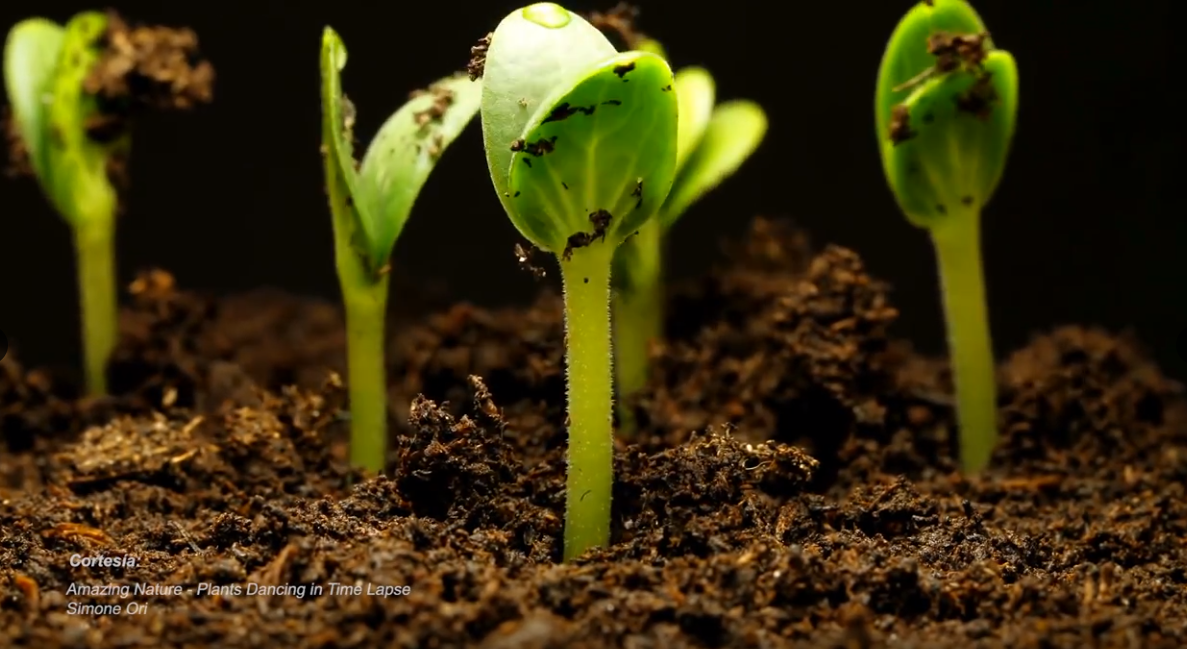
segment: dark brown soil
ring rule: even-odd
[[[137,281],[111,374],[117,397],[78,403],[46,373],[22,370],[11,358],[0,364],[3,498],[0,504],[0,646],[57,647],[664,647],[1187,647],[1187,412],[1181,387],[1167,380],[1130,340],[1075,326],[1044,335],[1009,357],[1000,372],[1003,442],[987,475],[969,480],[954,473],[948,377],[943,363],[918,356],[886,332],[897,316],[883,284],[869,277],[855,253],[832,246],[815,255],[793,234],[762,220],[722,270],[677,292],[653,383],[632,406],[642,427],[637,444],[619,444],[612,547],[570,565],[559,564],[563,511],[564,393],[560,304],[547,294],[530,309],[492,312],[461,305],[392,329],[390,371],[396,438],[388,477],[364,479],[345,467],[343,394],[341,321],[336,307],[268,293],[219,301],[179,291],[160,272]],[[325,584],[321,596],[198,595],[201,584]],[[85,596],[67,594],[71,584],[180,584],[182,595]],[[146,614],[103,617],[67,614],[69,603],[147,603]],[[411,587],[406,596],[330,595],[329,582]],[[75,554],[137,557],[135,568],[71,567]]]

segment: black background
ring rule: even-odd
[[[219,74],[215,104],[195,114],[152,117],[136,133],[128,211],[119,224],[119,270],[122,283],[150,265],[171,269],[184,287],[230,292],[265,286],[333,298],[337,291],[319,155],[318,51],[323,25],[334,25],[351,51],[343,83],[360,111],[358,134],[366,138],[413,90],[466,65],[469,47],[518,4],[514,2],[378,2],[374,0],[214,2],[129,1],[114,6],[130,20],[194,27]],[[985,255],[997,354],[1002,358],[1036,331],[1072,321],[1136,330],[1172,375],[1187,375],[1176,340],[1187,325],[1187,223],[1181,190],[1172,191],[1171,159],[1183,155],[1180,64],[1174,60],[1170,0],[1147,0],[1139,6],[1112,1],[1063,2],[982,0],[976,4],[999,46],[1012,51],[1021,65],[1021,106],[1015,148],[1001,188],[985,214]],[[834,242],[859,250],[874,274],[893,282],[902,316],[896,330],[932,353],[943,350],[943,330],[932,251],[926,235],[901,218],[884,183],[873,133],[872,95],[882,48],[910,1],[812,2],[734,0],[721,6],[682,0],[642,0],[641,28],[664,41],[676,65],[703,64],[719,76],[719,98],[750,97],[766,106],[773,122],[767,142],[739,176],[691,210],[673,232],[672,274],[684,277],[709,267],[723,237],[741,233],[752,214],[791,216],[820,244]],[[446,282],[453,298],[486,304],[525,302],[538,288],[515,264],[510,250],[517,237],[489,185],[478,129],[474,125],[442,159],[397,247],[393,263],[419,281]],[[69,232],[29,180],[0,182],[0,324],[26,361],[74,365],[77,354],[76,292]],[[2,3],[0,21],[5,28],[33,12],[62,22],[89,5],[59,0]],[[569,4],[573,10],[609,9],[608,2]]]

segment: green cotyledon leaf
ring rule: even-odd
[[[978,14],[963,0],[935,0],[915,6],[901,21],[889,43],[882,62],[876,94],[876,118],[880,149],[887,179],[905,216],[916,225],[929,226],[953,213],[979,210],[989,201],[1003,173],[1015,126],[1018,96],[1018,75],[1015,61],[1007,51],[995,49]]]
[[[377,272],[386,260],[376,261],[375,246],[371,245],[373,238],[360,214],[356,202],[358,179],[353,150],[354,109],[341,91],[341,73],[347,62],[347,50],[339,35],[328,25],[324,30],[320,55],[322,120],[322,149],[326,172],[327,189],[335,222],[335,230],[349,239],[364,256],[372,273]]]
[[[928,226],[957,212],[979,210],[989,201],[1004,171],[1014,128],[1017,105],[1017,73],[1015,61],[1009,53],[997,49],[988,54],[981,73],[960,72],[927,81],[905,102],[901,122],[908,131],[904,139],[882,143],[888,180],[905,215],[916,225]]]
[[[677,95],[679,110],[679,117],[677,143],[677,174],[685,163],[702,138],[712,116],[716,97],[716,88],[714,79],[708,71],[699,67],[684,67],[675,73],[675,88]]]
[[[492,35],[485,59],[481,105],[481,118],[485,150],[492,181],[499,198],[510,216],[513,210],[508,189],[512,142],[522,137],[529,121],[545,101],[560,88],[570,88],[575,79],[618,52],[604,35],[580,16],[558,5],[545,2],[515,10],[502,20]]]
[[[99,219],[108,219],[113,216],[118,200],[117,193],[108,176],[108,165],[112,155],[127,145],[125,137],[110,143],[100,143],[90,138],[88,121],[98,113],[97,99],[84,91],[85,80],[101,56],[98,42],[107,31],[108,17],[101,12],[83,12],[75,16],[67,23],[52,84],[49,123],[48,175],[50,179],[52,199],[64,216],[76,226]]]
[[[564,255],[574,236],[594,234],[615,247],[655,215],[669,193],[675,174],[678,108],[671,69],[663,58],[646,52],[628,52],[614,56],[592,68],[546,102],[528,124],[522,137],[513,144],[508,178],[513,222],[523,235],[540,248]]]
[[[661,226],[668,229],[691,205],[738,170],[760,145],[768,129],[768,119],[763,109],[756,103],[748,100],[732,100],[719,105],[714,109],[702,136],[678,173],[676,180],[660,214]]]
[[[374,261],[386,261],[408,218],[419,194],[443,152],[462,132],[478,111],[482,94],[481,81],[471,81],[466,73],[442,79],[398,109],[384,124],[370,144],[362,161],[356,186],[356,200],[362,217],[369,221],[368,232],[374,238],[371,253]]]
[[[50,145],[49,110],[53,79],[66,33],[62,26],[43,18],[32,18],[20,22],[9,31],[4,48],[4,70],[5,86],[16,130],[28,154],[30,164],[47,194],[51,193],[49,175],[49,149]]]

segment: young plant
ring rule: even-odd
[[[715,80],[706,69],[686,66],[675,73],[675,85],[679,109],[676,174],[675,184],[656,217],[642,227],[619,248],[614,261],[615,292],[613,305],[618,397],[622,406],[625,399],[645,386],[649,368],[648,345],[662,335],[664,295],[662,276],[664,239],[668,230],[692,204],[737,171],[759,146],[767,130],[768,118],[760,106],[750,100],[733,100],[715,105]],[[662,56],[663,49],[656,41],[648,40],[639,46]],[[633,421],[625,407],[620,410],[623,428],[633,427]]]
[[[587,20],[553,3],[539,3],[514,11],[503,20],[492,35],[486,52],[481,113],[486,155],[493,184],[513,225],[534,245],[558,256],[564,289],[569,431],[565,559],[573,559],[589,548],[608,544],[613,473],[612,359],[609,305],[612,260],[617,247],[658,212],[672,186],[676,165],[677,103],[671,70],[662,56],[636,51],[621,53]]]
[[[482,85],[471,82],[464,73],[441,79],[424,92],[416,94],[384,123],[358,163],[353,150],[355,110],[342,91],[340,77],[347,60],[347,49],[333,28],[324,28],[320,61],[322,79],[323,151],[327,189],[332,214],[337,271],[343,296],[347,333],[348,378],[351,414],[351,463],[376,472],[384,469],[387,449],[387,394],[385,360],[385,319],[389,289],[389,261],[394,246],[420,192],[445,148],[454,141],[478,111]]]
[[[85,381],[89,393],[97,396],[106,393],[106,365],[117,340],[117,296],[114,240],[118,195],[108,176],[109,163],[127,152],[129,141],[126,133],[105,142],[92,138],[89,129],[92,120],[101,117],[98,99],[84,90],[84,83],[102,54],[101,40],[107,30],[109,17],[99,12],[84,12],[73,17],[64,27],[43,18],[31,18],[18,23],[8,33],[4,53],[4,78],[16,133],[27,154],[29,165],[47,199],[73,229],[80,296]]]
[[[876,126],[886,178],[902,211],[910,222],[929,231],[937,254],[947,324],[952,370],[957,395],[960,459],[965,472],[976,472],[986,467],[997,439],[995,367],[988,321],[980,246],[980,216],[1003,174],[1015,125],[1018,97],[1018,72],[1011,54],[995,48],[978,14],[963,0],[930,0],[919,3],[902,19],[889,42],[881,65],[876,94]]]

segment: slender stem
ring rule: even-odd
[[[564,554],[566,560],[576,558],[589,548],[608,544],[609,538],[613,476],[612,371],[611,331],[609,308],[612,247],[600,242],[592,246],[574,251],[571,260],[560,262],[564,289],[569,433],[566,516]]]
[[[107,394],[106,367],[118,339],[118,301],[115,259],[114,216],[99,214],[97,218],[82,220],[74,229],[77,277],[80,302],[85,381],[88,393],[94,397]]]
[[[622,433],[631,434],[637,426],[629,407],[629,397],[646,387],[650,373],[649,349],[651,342],[662,338],[664,317],[664,293],[662,270],[662,230],[657,220],[652,220],[621,245],[615,257],[616,290],[612,301],[616,381],[616,389]]]
[[[365,286],[357,286],[344,294],[347,341],[348,380],[350,403],[351,431],[350,460],[352,465],[376,472],[382,472],[386,465],[387,443],[387,402],[385,352],[386,338],[385,320],[388,288],[386,276],[382,281]]]
[[[344,186],[333,182],[329,184],[334,229],[336,265],[344,303],[347,338],[348,389],[349,393],[351,430],[350,443],[350,461],[353,466],[380,473],[386,468],[388,434],[388,414],[386,360],[386,328],[385,324],[390,278],[385,272],[377,275],[368,266],[364,258],[352,245],[353,214],[346,208]]]
[[[997,409],[995,363],[992,348],[980,245],[980,212],[953,215],[931,231],[937,255],[948,334],[952,373],[956,391],[961,466],[967,474],[977,472],[987,467],[997,440]]]

